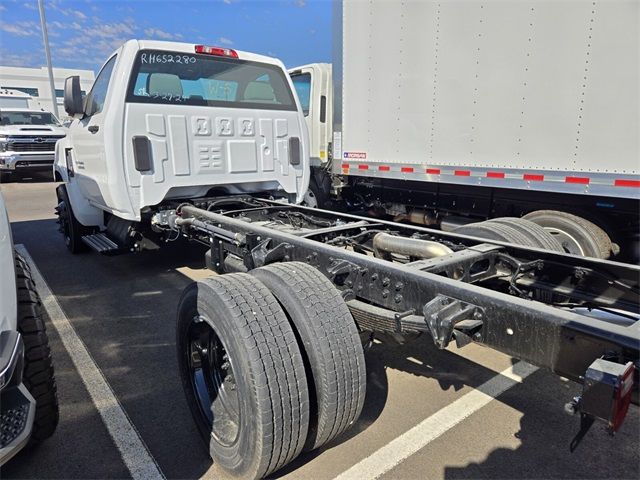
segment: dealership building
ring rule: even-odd
[[[31,68],[0,66],[0,88],[18,90],[33,96],[46,111],[53,111],[53,104],[47,67],[35,68]],[[84,70],[57,68],[53,68],[55,92],[56,101],[59,107],[58,109],[61,117],[65,116],[63,108],[63,92],[65,79],[70,76],[77,75],[80,77],[80,84],[83,92],[89,91],[94,81],[94,72],[90,70]]]

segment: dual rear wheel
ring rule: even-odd
[[[237,478],[260,478],[286,465],[303,451],[321,447],[344,431],[357,420],[364,402],[366,382],[364,356],[356,326],[344,301],[333,284],[314,268],[302,263],[291,262],[263,267],[248,274],[240,273],[213,277],[192,284],[185,290],[179,303],[177,326],[178,361],[187,400],[199,430],[215,463],[230,476]]]
[[[576,255],[606,259],[610,257],[612,253],[616,253],[618,249],[605,231],[593,223],[581,217],[561,211],[545,210],[538,210],[530,213],[521,218],[509,217],[503,217],[466,225],[456,228],[454,232],[493,240],[502,241],[524,246],[540,248],[547,250],[568,253]]]

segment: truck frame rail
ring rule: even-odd
[[[245,271],[278,261],[301,261],[316,267],[340,289],[360,329],[395,333],[428,332],[439,348],[445,348],[453,338],[459,346],[471,342],[479,343],[550,370],[580,383],[592,361],[604,358],[620,364],[631,362],[635,365],[633,403],[638,403],[638,368],[640,356],[640,267],[525,247],[407,225],[285,204],[275,201],[245,197],[232,199],[201,199],[196,202],[169,206],[171,228],[181,228],[184,235],[211,246],[207,256],[209,268],[219,273]],[[374,237],[381,234],[398,241],[397,253],[375,251]],[[437,254],[408,250],[405,242],[428,245],[438,244],[447,248]]]

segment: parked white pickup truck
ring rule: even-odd
[[[0,179],[5,180],[28,173],[44,171],[51,172],[54,160],[55,146],[56,142],[65,136],[65,130],[53,114],[35,107],[33,100],[28,94],[13,90],[3,89],[0,93]]]
[[[0,467],[27,445],[37,443],[52,435],[58,423],[58,404],[52,360],[40,300],[27,262],[14,250],[9,222],[3,198],[0,193],[0,286],[0,371]]]

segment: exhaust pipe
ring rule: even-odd
[[[390,253],[400,254],[423,259],[433,258],[453,253],[449,247],[437,242],[397,236],[385,233],[379,233],[374,236],[373,244],[375,256],[381,258],[387,258]]]

